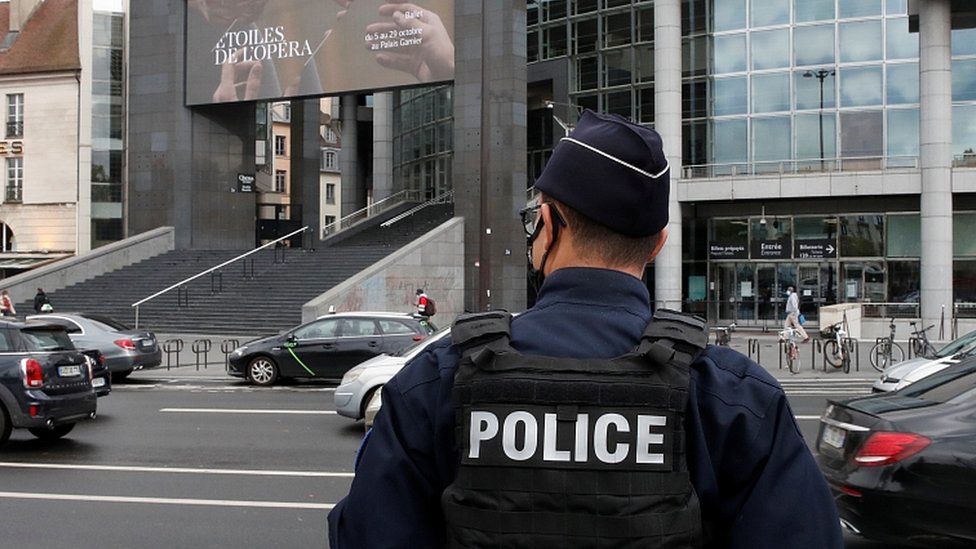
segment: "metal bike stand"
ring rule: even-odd
[[[167,370],[169,370],[171,366],[172,358],[171,360],[172,355],[176,354],[176,367],[180,367],[179,357],[183,347],[183,340],[178,338],[166,340],[163,344],[163,349],[166,354],[166,362]]]
[[[207,368],[207,355],[211,348],[211,339],[197,339],[192,344],[191,349],[195,356],[196,371],[199,371],[200,367],[200,356],[204,354],[204,368]]]
[[[225,371],[229,371],[229,356],[239,345],[238,340],[234,339],[229,339],[222,341],[220,349],[224,356]]]
[[[859,341],[854,338],[848,337],[844,339],[843,343],[847,346],[851,361],[854,367],[854,371],[859,371]]]
[[[754,352],[756,357],[754,359],[756,363],[761,364],[760,353],[760,343],[758,338],[748,338],[747,341],[748,356],[751,360],[753,357]]]

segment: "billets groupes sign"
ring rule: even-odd
[[[709,255],[710,259],[748,259],[748,251],[745,244],[716,241],[709,242]]]

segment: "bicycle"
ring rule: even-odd
[[[889,326],[890,330],[889,336],[878,339],[875,345],[871,348],[869,356],[871,365],[878,371],[882,371],[889,365],[904,360],[905,353],[901,346],[895,342],[896,325],[892,316]]]
[[[736,327],[735,322],[726,327],[719,327],[715,328],[716,333],[715,340],[715,344],[719,346],[730,346],[731,340],[731,332],[734,332]]]
[[[910,343],[913,356],[934,359],[937,351],[928,338],[926,332],[934,327],[934,324],[919,331],[916,320],[910,322],[913,329],[913,336]]]
[[[846,340],[847,331],[843,329],[842,323],[836,323],[823,330],[821,335],[828,340],[824,343],[823,351],[826,362],[835,368],[843,368],[844,373],[849,373],[851,360],[850,349]]]
[[[798,330],[792,327],[787,327],[779,333],[781,342],[783,343],[784,353],[789,371],[793,374],[799,373],[800,367],[799,346],[797,342],[798,334]]]

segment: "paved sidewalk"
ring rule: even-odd
[[[797,374],[791,374],[782,358],[782,352],[777,333],[773,331],[768,332],[739,330],[732,334],[731,347],[755,360],[775,377],[780,380],[797,379],[822,379],[829,380],[852,379],[874,379],[881,375],[870,366],[868,353],[874,342],[859,342],[858,352],[853,355],[850,373],[845,374],[841,369],[823,363],[822,344],[815,336],[800,346],[801,371]],[[164,351],[162,366],[153,369],[133,372],[134,378],[211,377],[224,377],[233,379],[225,373],[225,355],[222,349],[230,351],[236,346],[252,339],[252,336],[238,336],[195,334],[157,334],[157,338],[164,349],[168,346],[173,352],[168,354]],[[182,340],[182,349],[177,353],[175,340]],[[714,333],[709,341],[714,342]],[[209,340],[209,352],[206,347]]]

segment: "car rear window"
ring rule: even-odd
[[[74,347],[67,333],[62,329],[38,328],[28,328],[21,331],[26,344],[28,351],[50,351],[73,350]]]
[[[389,334],[393,335],[400,334],[412,334],[417,332],[404,322],[393,320],[379,320],[380,326],[384,334]]]

